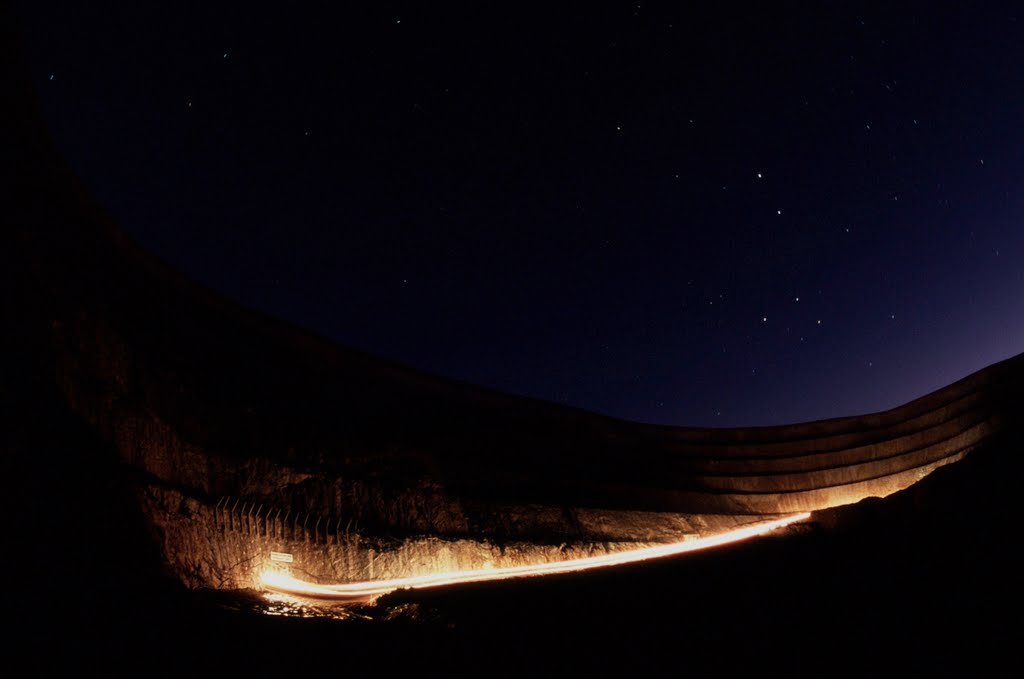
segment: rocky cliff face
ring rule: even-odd
[[[593,540],[600,530],[565,530],[562,517],[547,516],[548,530],[530,534],[534,539],[519,539],[487,533],[449,533],[430,531],[396,538],[364,533],[355,522],[304,514],[287,514],[273,508],[225,498],[213,508],[176,491],[149,486],[138,489],[140,505],[151,526],[172,571],[191,587],[258,588],[263,570],[283,568],[300,579],[323,584],[397,578],[472,569],[503,568],[592,557],[699,535],[683,516],[621,512],[592,518],[625,533],[620,540]],[[543,541],[537,536],[550,535],[552,528],[563,530],[565,541],[557,543]],[[719,517],[717,529],[740,523],[729,517]],[[535,508],[543,516],[545,508]]]
[[[233,459],[216,456],[180,440],[175,431],[155,415],[140,413],[123,398],[84,399],[73,380],[63,379],[64,392],[71,407],[105,435],[125,462],[140,473],[133,474],[138,500],[172,572],[192,587],[255,587],[272,551],[294,554],[294,570],[318,582],[339,582],[388,576],[397,577],[455,569],[514,566],[595,555],[717,533],[774,516],[734,514],[702,514],[495,502],[456,494],[428,477],[402,486],[372,477],[338,477],[312,470],[301,471],[266,458]],[[216,489],[228,489],[237,496],[214,496]]]

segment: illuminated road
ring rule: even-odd
[[[328,585],[322,585],[301,580],[279,571],[265,570],[261,575],[262,586],[267,590],[295,596],[343,601],[367,601],[400,589],[422,589],[466,583],[499,580],[573,572],[624,564],[671,556],[720,546],[755,537],[810,517],[810,513],[806,512],[712,536],[593,557],[511,567],[444,572],[402,578]]]

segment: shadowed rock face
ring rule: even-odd
[[[139,502],[171,571],[190,586],[251,587],[273,550],[293,554],[295,567],[315,580],[347,580],[567,558],[716,533],[794,512],[823,510],[901,491],[939,467],[960,459],[1020,419],[1024,354],[986,369],[941,390],[888,412],[780,427],[728,429],[698,429],[642,425],[443,379],[355,352],[239,306],[188,280],[130,242],[76,181],[47,138],[15,55],[7,55],[15,123],[3,130],[12,230],[3,235],[8,313],[15,321],[10,347],[54,381],[71,409],[105,440],[132,472]]]

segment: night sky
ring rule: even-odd
[[[756,3],[695,12],[690,3],[479,3],[440,7],[440,3],[144,3],[23,1],[24,42],[46,118],[62,151],[88,188],[133,238],[189,276],[249,306],[357,348],[439,374],[632,419],[669,424],[724,426],[784,423],[882,410],[905,402],[1024,349],[1024,8],[994,3]]]

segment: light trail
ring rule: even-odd
[[[346,601],[367,601],[399,589],[422,589],[468,583],[575,572],[666,557],[725,545],[758,536],[808,518],[812,515],[805,512],[711,536],[598,556],[511,567],[454,571],[391,579],[328,585],[323,585],[301,580],[278,571],[264,570],[261,575],[261,583],[265,589],[295,596]]]

